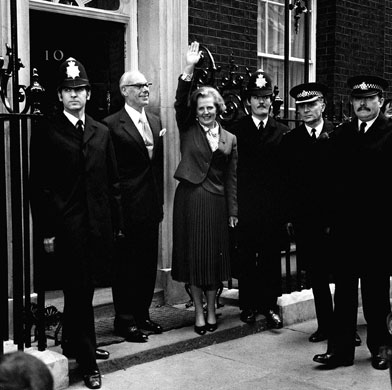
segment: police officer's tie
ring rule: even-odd
[[[316,129],[314,128],[312,128],[311,131],[311,135],[312,141],[316,141],[317,139],[316,133]]]
[[[363,135],[364,133],[365,135],[365,131],[367,124],[366,122],[361,122],[359,129],[359,133]]]
[[[146,118],[144,117],[140,117],[140,121],[142,129],[143,138],[146,148],[147,148],[150,159],[152,158],[153,152],[153,135],[150,127]]]
[[[82,120],[78,120],[75,126],[77,133],[83,137],[83,122]]]

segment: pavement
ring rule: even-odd
[[[361,307],[358,312],[358,332],[362,339],[362,345],[356,348],[355,366],[327,370],[322,366],[312,361],[314,354],[326,352],[326,342],[310,343],[307,338],[317,327],[314,319],[295,324],[289,324],[278,330],[268,329],[264,316],[259,316],[255,324],[247,325],[240,321],[237,300],[223,299],[224,306],[218,309],[218,330],[200,337],[193,330],[193,325],[171,330],[159,335],[150,335],[147,343],[140,344],[123,342],[104,347],[112,354],[108,361],[99,361],[104,390],[174,390],[178,389],[245,390],[249,389],[276,390],[349,390],[384,390],[391,389],[389,371],[377,371],[370,366],[370,355],[366,346],[366,327]],[[75,362],[69,360],[70,390],[85,390],[77,369]],[[50,347],[54,350],[59,347]]]

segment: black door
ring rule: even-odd
[[[86,111],[98,121],[110,113],[118,110],[123,103],[118,86],[119,80],[124,71],[124,24],[111,22],[32,10],[30,14],[30,38],[31,68],[36,68],[40,77],[40,82],[46,90],[44,105],[45,110],[49,113],[58,106],[58,101],[56,89],[57,71],[61,63],[69,57],[73,57],[80,61],[85,67],[92,87],[92,96],[87,105]]]

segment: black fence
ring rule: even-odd
[[[28,189],[29,161],[29,134],[32,124],[39,119],[39,115],[27,114],[0,114],[0,185],[3,190],[0,201],[0,222],[1,226],[0,241],[0,330],[2,341],[12,339],[20,351],[31,346],[32,336],[36,338],[39,350],[45,349],[46,345],[43,320],[44,306],[44,292],[39,290],[39,282],[33,287],[33,281],[31,234],[31,225]],[[4,347],[2,342],[0,348],[0,354],[4,352]],[[32,297],[36,298],[36,302],[32,303]],[[36,269],[35,275],[41,274]]]

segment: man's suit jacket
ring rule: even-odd
[[[125,227],[135,227],[135,223],[139,222],[148,223],[159,223],[163,217],[163,139],[160,133],[161,129],[161,124],[158,117],[146,111],[146,116],[153,134],[154,145],[152,159],[149,158],[148,152],[143,140],[137,128],[124,108],[107,117],[103,120],[110,130],[116,155],[120,179],[121,196]]]
[[[83,134],[78,134],[70,121],[62,113],[42,124],[42,126],[32,129],[30,149],[30,186],[34,228],[41,240],[46,237],[56,237],[56,249],[74,252],[76,258],[76,251],[83,252],[86,240],[93,240],[95,253],[109,257],[112,244],[114,231],[121,227],[120,199],[117,166],[112,142],[109,131],[105,126],[87,115]],[[82,258],[84,253],[78,253]],[[71,259],[64,259],[69,263]]]
[[[278,168],[280,143],[284,133],[288,131],[288,127],[269,116],[266,126],[263,130],[259,130],[256,126],[251,116],[249,114],[238,121],[230,130],[237,136],[238,146],[238,190],[239,218],[241,229],[246,226],[251,230],[262,225],[268,225],[272,222],[278,222],[281,218],[281,207],[280,203],[281,191],[281,186],[279,172]]]
[[[392,206],[392,196],[390,183],[392,160],[392,123],[381,113],[364,135],[359,134],[357,118],[336,128],[331,137],[334,158],[333,171],[335,176],[334,185],[334,206],[333,225],[330,230],[338,240],[341,250],[345,249],[347,263],[355,262],[355,267],[363,266],[365,270],[369,267],[390,264],[389,255],[390,250]]]
[[[284,171],[287,181],[286,194],[285,198],[288,203],[289,215],[289,219],[294,220],[318,219],[318,223],[327,223],[330,214],[331,194],[331,185],[330,168],[332,155],[329,152],[329,134],[333,131],[334,127],[332,122],[324,120],[324,124],[321,132],[316,141],[312,139],[304,123],[285,134],[282,141],[282,154],[284,158]]]

